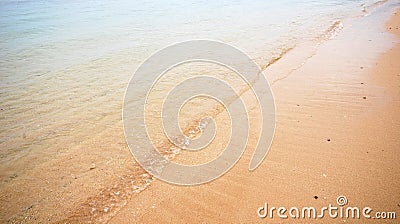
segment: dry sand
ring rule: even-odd
[[[252,173],[247,170],[250,156],[252,152],[248,150],[235,167],[224,176],[208,184],[188,187],[176,186],[157,181],[141,193],[132,198],[122,210],[111,219],[111,223],[160,223],[164,222],[177,223],[245,223],[266,222],[270,223],[293,222],[293,220],[269,219],[260,219],[257,215],[257,208],[267,202],[271,206],[299,207],[310,206],[320,208],[329,204],[336,205],[336,198],[341,195],[346,196],[350,205],[362,207],[369,206],[378,211],[400,211],[400,70],[400,46],[394,36],[389,37],[397,44],[389,50],[384,50],[388,45],[381,43],[384,31],[381,24],[364,27],[362,22],[352,22],[335,39],[323,42],[301,66],[296,67],[296,61],[302,61],[304,54],[299,51],[311,49],[307,46],[303,49],[291,52],[282,59],[267,69],[266,74],[272,85],[277,106],[277,130],[271,150],[262,165]],[[386,30],[400,37],[400,11],[387,23]],[[333,220],[326,218],[316,221],[323,223],[342,222],[341,218]],[[288,75],[284,72],[276,72],[291,68],[292,64],[295,69]],[[250,141],[250,145],[254,144],[254,136]],[[310,222],[310,220],[296,220],[302,222]],[[375,221],[362,219],[362,222]],[[346,220],[352,222],[358,220]]]

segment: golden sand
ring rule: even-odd
[[[294,220],[262,220],[257,215],[257,208],[263,206],[265,202],[277,206],[311,206],[320,207],[336,203],[337,196],[344,195],[352,206],[370,206],[379,211],[399,211],[400,198],[400,155],[398,151],[400,144],[400,66],[400,45],[398,44],[374,60],[374,64],[366,64],[362,54],[353,58],[352,51],[358,51],[348,39],[344,38],[322,44],[311,58],[289,75],[279,79],[272,85],[277,105],[277,130],[272,147],[266,159],[260,167],[253,172],[247,170],[249,160],[252,152],[248,150],[236,166],[224,176],[206,185],[187,187],[176,186],[157,181],[140,194],[135,196],[118,214],[111,219],[111,223],[137,222],[144,223],[160,223],[164,222],[177,223],[221,223],[290,222]],[[399,36],[400,12],[399,10],[387,24],[387,30]],[[280,70],[279,66],[289,66],[285,60],[279,60],[267,73]],[[377,41],[371,37],[365,37],[358,40],[362,44]],[[252,137],[249,146],[254,145],[256,138]],[[323,219],[319,222],[342,221]],[[366,222],[375,220],[361,220]]]

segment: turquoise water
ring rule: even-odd
[[[197,0],[187,1],[180,0],[170,1],[135,1],[120,0],[112,1],[0,1],[0,74],[3,86],[5,81],[14,80],[18,77],[41,73],[49,72],[100,58],[112,54],[117,54],[122,51],[143,52],[138,59],[140,61],[153,51],[175,42],[196,38],[207,39],[216,39],[233,44],[255,57],[266,59],[279,48],[284,48],[304,39],[315,37],[335,21],[350,15],[354,15],[361,12],[362,4],[370,4],[374,1],[329,0],[325,1],[285,0],[281,1],[217,1],[213,2]]]

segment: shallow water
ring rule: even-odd
[[[216,2],[192,1],[152,2],[116,1],[110,2],[92,1],[76,2],[54,1],[0,1],[0,45],[1,115],[0,126],[1,162],[9,161],[17,158],[35,145],[49,138],[56,138],[58,134],[71,135],[70,130],[77,126],[77,122],[87,122],[85,115],[92,114],[106,116],[110,113],[118,113],[120,103],[124,89],[130,77],[139,64],[156,50],[175,42],[198,38],[215,39],[230,43],[246,52],[262,66],[267,64],[274,56],[304,40],[315,39],[325,32],[336,21],[346,17],[360,15],[363,4],[370,5],[374,1],[304,1],[286,0],[277,2],[267,1],[220,1]]]

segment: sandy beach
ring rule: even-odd
[[[318,42],[306,41],[289,50],[266,65],[260,65],[272,88],[276,105],[276,128],[274,140],[267,156],[261,165],[251,172],[247,169],[260,131],[260,118],[251,92],[243,92],[242,97],[247,103],[251,130],[245,152],[239,161],[228,173],[209,183],[196,186],[181,186],[169,184],[152,177],[136,163],[125,143],[120,112],[97,119],[100,125],[82,124],[69,132],[78,137],[82,126],[86,133],[102,133],[89,139],[82,138],[73,148],[62,147],[75,140],[66,137],[46,143],[56,145],[59,149],[56,157],[50,160],[44,159],[50,152],[45,150],[35,154],[28,154],[15,162],[5,162],[6,166],[0,173],[3,179],[0,188],[0,223],[7,223],[298,223],[338,223],[347,222],[375,223],[378,219],[357,219],[331,218],[327,215],[320,219],[282,219],[277,216],[260,218],[256,211],[267,202],[269,206],[289,208],[310,206],[321,208],[330,204],[337,205],[337,197],[344,196],[348,199],[347,206],[372,207],[374,212],[396,212],[397,219],[380,219],[384,223],[396,223],[400,214],[400,12],[398,1],[391,4],[382,3],[364,16],[335,23]],[[216,156],[220,146],[226,143],[229,133],[220,133],[207,151],[193,155],[183,151],[174,156],[173,161],[185,163],[195,163],[207,161]],[[217,111],[216,122],[228,130],[229,116],[223,111]],[[117,111],[121,108],[121,103],[116,101],[107,106]],[[166,154],[172,154],[169,147],[164,146]],[[100,68],[102,61],[98,61],[96,65]],[[13,170],[20,170],[17,176]]]
[[[233,169],[222,177],[206,185],[191,187],[172,186],[156,180],[151,186],[128,202],[109,223],[135,222],[140,223],[279,223],[287,222],[292,224],[294,220],[272,219],[262,219],[257,216],[257,208],[267,202],[272,206],[311,206],[320,207],[336,203],[337,196],[344,195],[352,206],[371,206],[377,211],[399,211],[400,157],[398,151],[399,145],[400,115],[400,46],[397,41],[400,36],[400,10],[386,23],[386,27],[373,26],[367,31],[358,24],[341,32],[338,37],[320,45],[313,56],[287,76],[274,78],[267,75],[288,68],[289,64],[304,55],[299,50],[290,53],[266,70],[267,78],[271,81],[277,105],[277,130],[271,150],[262,165],[252,173],[246,169],[251,155],[248,151]],[[397,44],[385,52],[381,52],[382,48],[379,43],[382,31],[398,36],[392,40]],[[334,220],[311,220],[322,223],[342,222],[341,218]],[[377,35],[355,35],[354,31]],[[361,222],[377,222],[370,219]],[[309,220],[297,220],[308,224]],[[360,222],[355,219],[347,222]],[[385,220],[390,224],[394,220]],[[370,46],[375,44],[376,48]]]

